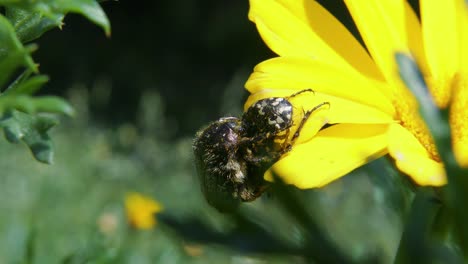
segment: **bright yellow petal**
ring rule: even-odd
[[[135,192],[130,192],[125,197],[125,208],[128,220],[134,227],[141,229],[149,229],[153,227],[156,223],[155,214],[159,212],[163,209],[161,204],[160,204],[155,200]]]
[[[248,80],[245,86],[250,93],[255,93],[265,88],[305,89],[310,88],[318,92],[344,98],[360,103],[377,108],[392,116],[394,115],[394,109],[392,103],[391,93],[389,88],[380,88],[386,84],[365,77],[358,73],[344,70],[329,64],[305,58],[289,57],[278,57],[263,62],[256,66],[253,73]],[[388,91],[386,94],[381,91]]]
[[[459,51],[458,50],[459,58],[459,72],[464,76],[468,76],[468,9],[466,4],[464,0],[458,0],[456,9],[457,13],[457,22],[458,24],[456,28],[458,29],[457,35],[459,39],[458,45]]]
[[[449,80],[457,70],[458,66],[458,40],[456,26],[457,28],[456,1],[454,0],[437,1],[431,0],[421,0],[420,3],[423,39],[423,41],[427,60],[430,72],[433,78],[444,80]]]
[[[319,4],[315,1],[303,0],[250,0],[250,4],[249,19],[255,23],[260,34],[267,45],[280,56],[300,56],[328,62],[331,64],[351,70],[355,69],[369,76],[376,78],[382,78],[375,65],[365,50],[338,20]]]
[[[408,3],[409,2],[405,2],[405,28],[406,32],[407,44],[412,55],[415,59],[418,64],[418,66],[423,73],[428,72],[428,68],[423,45],[422,39],[422,35],[421,26],[418,18]]]
[[[453,141],[453,147],[455,156],[460,166],[468,167],[468,99],[468,79],[464,79],[461,77],[457,80],[458,82],[454,87],[452,102],[450,109],[450,124],[452,133]]]
[[[426,157],[409,153],[402,158],[396,158],[396,165],[398,169],[411,177],[418,185],[425,186],[444,186],[447,182],[445,175],[444,169],[442,164]]]
[[[418,184],[424,186],[430,185],[431,186],[441,186],[446,184],[446,179],[444,169],[442,164],[431,159],[427,151],[411,133],[399,124],[390,125],[388,135],[389,147],[388,147],[390,155],[395,159],[397,167],[403,172],[407,174]]]
[[[294,146],[291,152],[274,165],[272,169],[289,184],[293,184],[298,187],[304,189],[324,186],[332,181],[345,175],[356,168],[368,162],[385,154],[387,143],[387,125],[367,125],[337,124],[321,131],[311,140],[306,143]],[[267,173],[265,176],[267,180],[271,180]]]
[[[369,124],[381,124],[394,122],[392,116],[376,108],[350,100],[336,96],[316,92],[314,93],[304,93],[295,97],[290,100],[294,106],[296,110],[300,112],[309,110],[322,103],[327,102],[329,103],[329,107],[325,106],[320,109],[322,114],[326,117],[324,122],[329,124],[342,123]],[[243,109],[247,109],[251,105],[260,99],[272,97],[287,97],[299,90],[307,89],[304,86],[303,88],[294,90],[290,89],[265,89],[257,93],[250,95],[245,104]],[[315,111],[312,116],[316,114]]]
[[[402,0],[375,0],[371,1],[351,0],[344,0],[365,42],[370,53],[388,81],[396,79],[397,77],[396,65],[394,55],[395,51],[405,52],[409,52],[408,43],[418,44],[413,41],[408,41],[409,33],[416,33],[419,26],[416,17],[410,6]],[[416,52],[421,50],[415,46]]]
[[[468,95],[468,8],[464,0],[458,0],[456,9],[457,13],[457,35],[459,39],[459,74],[455,79],[456,83],[453,84],[452,101],[450,112],[450,122],[452,130],[452,135],[454,139],[453,145],[455,156],[459,164],[464,167],[468,167],[468,121]]]

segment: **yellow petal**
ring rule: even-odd
[[[153,227],[156,223],[155,214],[159,212],[163,209],[161,204],[154,200],[149,197],[140,194],[135,192],[130,192],[125,197],[125,208],[128,220],[134,227],[141,229],[149,229]]]
[[[408,42],[416,45],[416,52],[418,53],[421,49],[417,47],[417,42],[412,41],[408,41],[412,34],[416,33],[419,27],[416,16],[409,5],[402,0],[375,0],[371,1],[349,0],[344,0],[365,42],[370,53],[387,80],[389,81],[397,78],[397,74],[394,56],[395,51],[405,52],[409,52]]]
[[[406,32],[407,44],[412,55],[415,59],[421,71],[425,73],[429,71],[428,68],[424,50],[422,39],[422,35],[421,26],[418,18],[408,3],[409,2],[405,2],[405,28]]]
[[[430,72],[433,78],[443,80],[449,80],[454,74],[458,66],[458,50],[457,21],[456,0],[439,1],[427,0],[420,0],[422,30],[424,47]]]
[[[387,143],[387,125],[367,125],[337,124],[321,131],[311,140],[303,144],[295,145],[290,153],[289,153],[271,168],[287,183],[304,189],[324,186],[332,181],[345,175],[354,169],[372,160],[385,154]],[[267,172],[265,176],[267,180],[271,180]]]
[[[442,164],[431,159],[427,151],[411,133],[399,124],[390,125],[388,135],[389,147],[388,147],[390,155],[395,159],[397,167],[403,172],[407,174],[418,184],[424,186],[430,185],[431,186],[440,186],[446,184],[446,179],[444,169]]]
[[[456,159],[460,166],[464,167],[468,167],[468,98],[468,79],[464,79],[464,77],[460,76],[457,79],[456,85],[454,85],[452,103],[450,107],[450,123],[453,141],[453,148]]]
[[[459,55],[459,72],[464,76],[468,76],[468,18],[468,11],[467,6],[464,0],[458,0],[456,9],[457,13],[457,22],[458,24],[456,28],[458,29],[457,35],[459,39],[458,47],[459,49],[458,53]]]
[[[377,108],[390,115],[394,116],[394,109],[392,104],[391,91],[384,83],[367,78],[361,74],[355,72],[347,71],[329,64],[305,58],[289,57],[278,57],[262,62],[256,66],[253,73],[248,80],[245,86],[250,93],[255,93],[265,88],[272,88],[301,89],[310,88],[317,92],[323,93],[344,98],[370,106]]]
[[[338,20],[319,4],[315,1],[303,0],[250,0],[250,4],[249,19],[255,23],[260,34],[267,45],[276,53],[281,56],[300,56],[328,62],[331,64],[351,70],[355,69],[369,76],[376,78],[382,78],[375,65],[365,50]]]
[[[394,122],[392,116],[376,108],[337,96],[336,96],[316,92],[312,93],[304,93],[290,99],[296,112],[300,112],[309,110],[322,103],[328,102],[329,106],[320,107],[320,113],[325,117],[324,122],[332,124],[339,123],[372,124],[381,124]],[[249,96],[244,106],[244,110],[260,99],[274,97],[287,97],[300,90],[306,89],[306,87],[302,87],[296,90],[288,89],[265,89]],[[317,111],[312,114],[312,116],[317,115]]]

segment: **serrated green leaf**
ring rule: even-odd
[[[4,5],[10,8],[12,7],[22,9],[30,14],[37,14],[40,16],[34,17],[37,21],[33,21],[30,25],[26,25],[24,32],[29,32],[21,36],[26,40],[29,39],[33,39],[49,29],[48,27],[52,24],[60,26],[64,16],[68,13],[76,13],[81,15],[102,28],[109,37],[110,33],[110,23],[105,13],[97,1],[93,0],[76,0],[72,1],[68,0],[39,0],[35,1],[27,0],[16,1],[10,0],[0,0],[0,5]],[[18,14],[13,21],[15,21],[21,16]],[[33,31],[29,31],[30,28]]]
[[[10,122],[12,121],[6,123],[8,124],[4,127],[3,126],[4,130],[5,136],[8,141],[12,143],[18,143],[24,136],[20,124],[16,122]],[[1,120],[0,123],[2,122]]]
[[[17,37],[14,28],[9,21],[9,20],[2,15],[0,15],[0,62],[7,58],[12,54],[23,54],[23,61],[26,66],[35,71],[37,71],[37,68],[29,54],[30,53],[26,50]]]
[[[14,51],[16,52],[11,52],[6,56],[0,59],[0,87],[4,86],[16,69],[20,67],[23,63],[22,62],[25,54],[21,51]]]
[[[29,137],[25,137],[25,142],[29,147],[35,159],[43,163],[50,164],[54,163],[53,162],[53,147],[52,142],[48,134],[37,134],[38,137],[34,137],[30,136]]]
[[[4,130],[5,136],[7,140],[13,143],[19,142],[20,140],[26,143],[30,149],[34,157],[41,162],[51,164],[53,161],[53,147],[51,139],[47,133],[49,129],[58,123],[56,119],[49,117],[39,116],[35,116],[20,112],[20,111],[13,110],[6,113],[0,120],[0,125]]]
[[[13,26],[10,23],[5,17],[0,14],[0,87],[4,85],[9,79],[14,71],[23,66],[27,67],[31,71],[37,72],[37,67],[34,63],[29,53],[30,53],[35,46],[24,47],[21,43],[16,36]]]
[[[49,30],[53,28],[61,26],[63,21],[64,15],[60,16],[55,19],[52,19],[48,17],[44,17],[40,12],[16,7],[6,7],[6,16],[10,21],[13,25],[19,39],[22,43],[28,42],[40,37],[44,33]]]
[[[26,80],[31,76],[32,72],[31,70],[27,69],[26,69],[13,80],[8,86],[5,90],[4,93],[6,93],[9,91],[7,90],[15,89],[15,87]]]
[[[36,120],[35,127],[39,132],[44,133],[46,132],[53,127],[59,124],[59,122],[57,118],[52,116],[42,115],[36,115],[34,116]]]
[[[94,0],[77,0],[75,1],[61,0],[56,3],[62,8],[60,9],[70,12],[77,13],[82,15],[94,23],[102,28],[107,36],[111,35],[110,34],[110,23],[105,13],[102,9],[98,2]]]

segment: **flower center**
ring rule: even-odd
[[[425,123],[421,117],[418,111],[418,104],[416,100],[410,91],[406,87],[401,87],[397,93],[393,102],[396,111],[396,120],[399,120],[399,123],[414,135],[421,144],[428,152],[432,160],[440,161],[440,158],[438,154],[435,146],[434,141]]]
[[[458,162],[461,166],[468,167],[468,81],[461,74],[457,74],[448,80],[443,80],[430,78],[426,78],[430,91],[436,104],[440,108],[446,108],[450,104],[450,113],[449,122],[451,128],[454,152]],[[398,92],[393,103],[396,110],[396,119],[400,121],[400,124],[413,134],[427,151],[433,160],[440,162],[440,158],[431,135],[430,134],[427,126],[419,114],[417,101],[408,89],[402,87]]]
[[[451,81],[449,80],[454,80],[458,78],[451,78],[447,80],[442,78],[434,78],[431,76],[426,76],[425,78],[429,91],[430,92],[435,103],[439,108],[443,109],[447,108],[448,105],[450,101],[451,93],[453,86]]]

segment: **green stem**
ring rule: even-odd
[[[397,53],[396,60],[399,67],[400,76],[410,90],[418,101],[420,114],[426,123],[432,135],[447,176],[448,185],[442,189],[443,199],[446,203],[454,217],[456,230],[455,234],[460,242],[460,245],[465,257],[468,258],[468,211],[465,207],[468,200],[468,170],[460,167],[456,161],[453,150],[451,132],[448,113],[448,109],[441,109],[436,106],[418,67],[412,59],[405,54]]]

